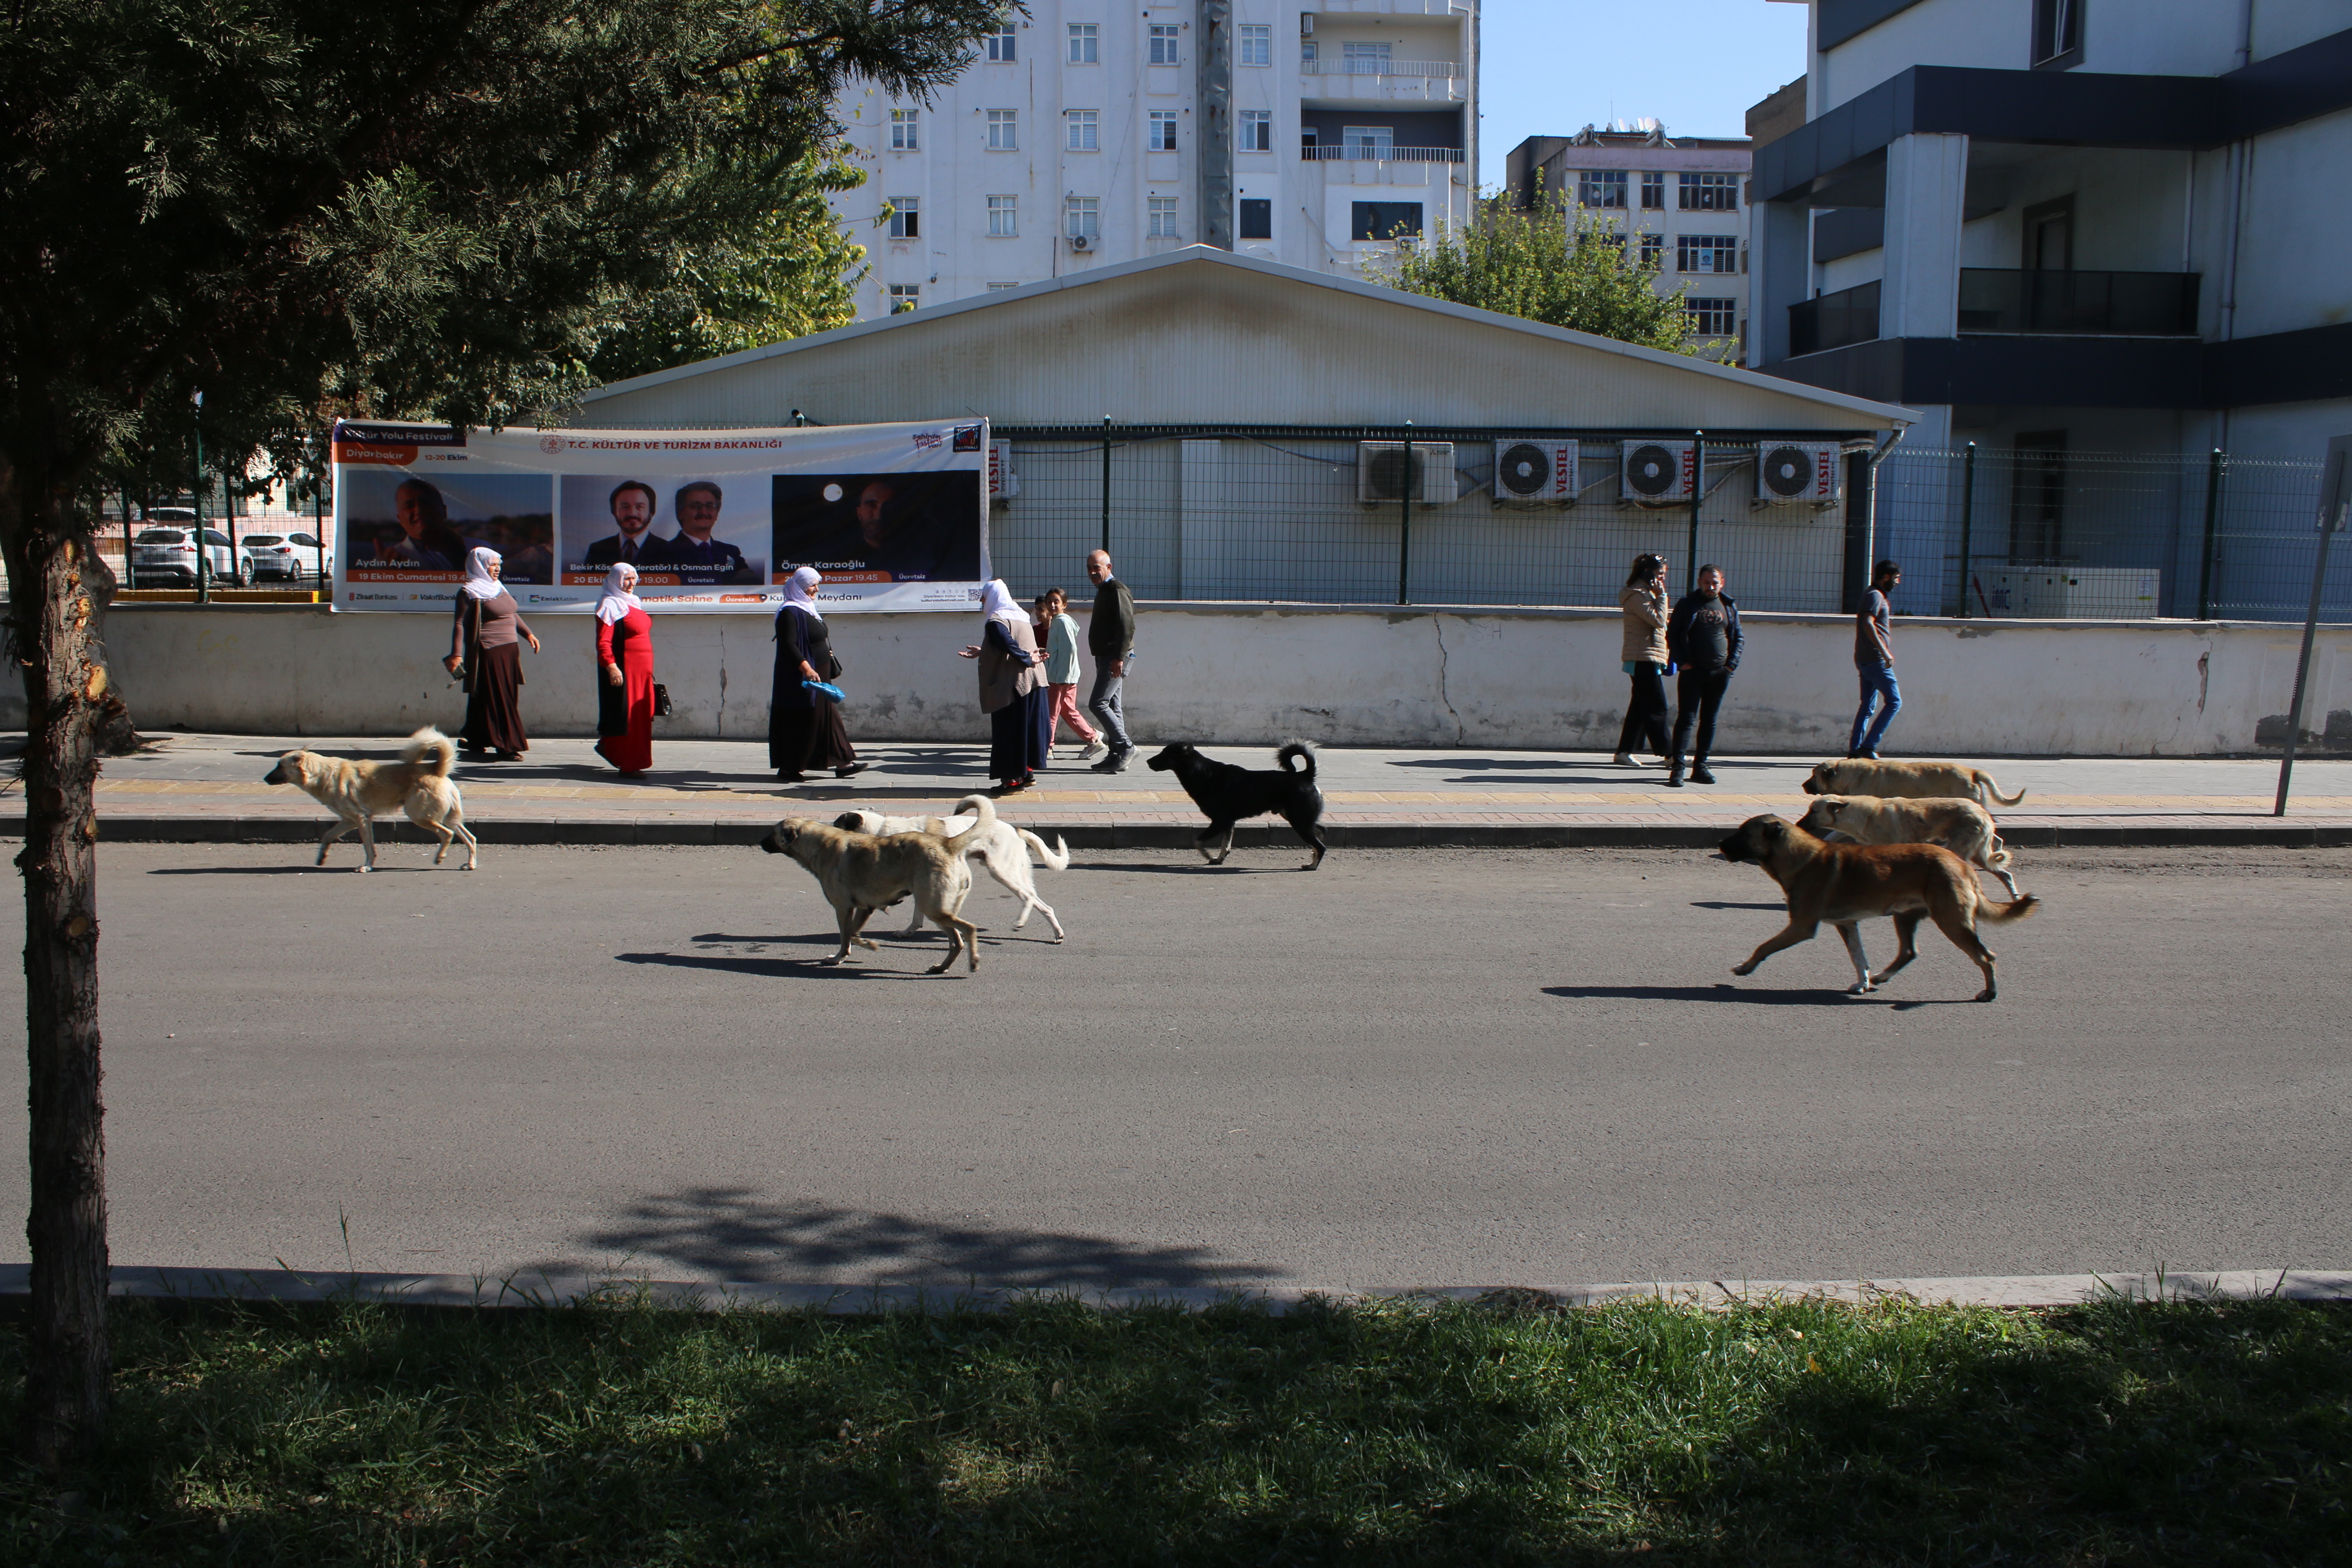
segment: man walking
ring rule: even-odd
[[[1684,784],[1685,747],[1692,744],[1694,722],[1696,741],[1691,753],[1690,782],[1702,785],[1717,783],[1707,765],[1719,708],[1741,656],[1742,634],[1735,601],[1724,592],[1725,577],[1718,565],[1701,566],[1696,591],[1685,596],[1672,610],[1666,629],[1669,657],[1680,668],[1676,711],[1670,745],[1668,787],[1680,787]]]
[[[1110,555],[1097,549],[1087,556],[1087,572],[1098,589],[1087,631],[1088,646],[1096,663],[1096,677],[1087,706],[1100,724],[1110,752],[1090,770],[1112,774],[1125,771],[1135,749],[1123,721],[1123,677],[1133,649],[1135,624],[1133,599],[1126,584],[1114,577]]]
[[[1889,595],[1901,580],[1901,568],[1892,561],[1880,561],[1874,568],[1872,587],[1864,594],[1856,619],[1854,659],[1860,681],[1860,703],[1852,731],[1848,757],[1876,760],[1882,738],[1901,707],[1901,696],[1895,677],[1890,629],[1891,608]],[[1872,716],[1874,702],[1883,703],[1874,722]]]

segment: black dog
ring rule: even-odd
[[[1211,819],[1209,827],[1195,837],[1195,846],[1212,864],[1222,864],[1230,853],[1238,820],[1271,814],[1282,816],[1313,850],[1313,858],[1303,869],[1318,868],[1328,848],[1318,829],[1324,802],[1317,784],[1315,749],[1306,742],[1293,741],[1276,752],[1281,770],[1251,770],[1205,758],[1192,744],[1169,744],[1147,763],[1151,770],[1174,772],[1192,801]],[[1205,844],[1222,830],[1223,849],[1212,856]],[[1303,772],[1293,765],[1303,759]]]

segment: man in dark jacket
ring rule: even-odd
[[[1088,646],[1096,662],[1096,677],[1088,705],[1100,724],[1110,751],[1091,770],[1113,774],[1126,770],[1135,749],[1124,723],[1122,698],[1127,662],[1132,656],[1136,621],[1132,597],[1126,584],[1114,577],[1110,555],[1099,549],[1088,555],[1086,570],[1098,588],[1087,632]]]
[[[1724,575],[1719,567],[1710,564],[1699,569],[1696,591],[1685,595],[1671,611],[1667,629],[1668,656],[1680,668],[1676,714],[1673,729],[1667,785],[1681,788],[1685,779],[1685,754],[1696,722],[1696,731],[1689,775],[1691,783],[1711,784],[1717,781],[1707,766],[1718,710],[1741,657],[1742,633],[1735,601],[1724,593]]]

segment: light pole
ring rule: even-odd
[[[198,389],[193,395],[195,416],[194,423],[194,471],[192,495],[194,521],[193,535],[196,552],[195,592],[197,604],[208,604],[208,552],[203,507],[205,484],[201,429],[201,412],[205,395]]]

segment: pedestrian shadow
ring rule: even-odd
[[[840,1279],[845,1283],[1025,1289],[1213,1288],[1234,1279],[1279,1278],[1281,1269],[1220,1257],[1202,1246],[1142,1244],[1107,1237],[954,1221],[805,1202],[777,1201],[749,1186],[702,1184],[646,1194],[571,1238],[578,1247],[626,1259],[629,1270],[656,1275],[675,1271],[745,1283]],[[541,1260],[530,1269],[562,1273],[582,1267],[578,1258]]]
[[[1856,997],[1842,989],[1810,988],[1788,990],[1746,988],[1725,983],[1706,986],[1626,985],[1619,986],[1543,986],[1546,994],[1570,1000],[1597,999],[1680,1002],[1706,1002],[1769,1006],[1788,1005],[1818,1006],[1882,1000],[1878,993]]]

